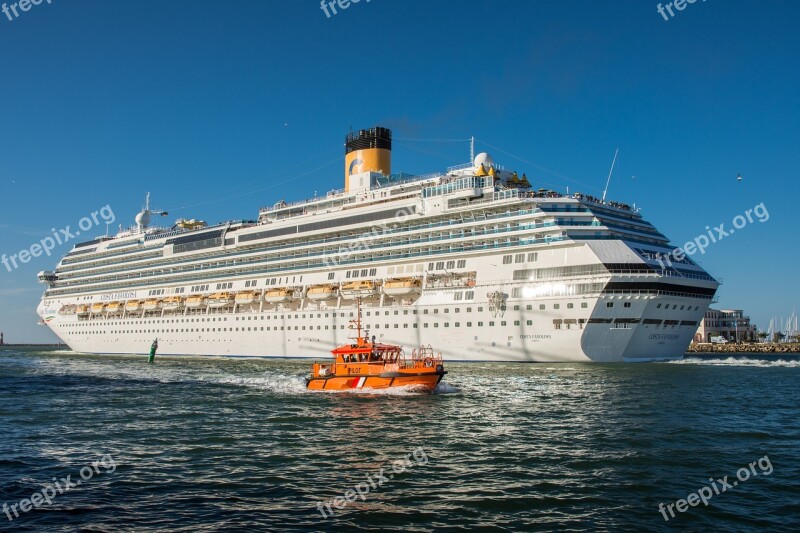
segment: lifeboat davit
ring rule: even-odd
[[[338,290],[336,286],[328,285],[319,285],[310,287],[307,292],[307,297],[312,300],[316,301],[320,301],[329,299],[333,298],[337,296]]]
[[[233,293],[221,292],[219,293],[215,293],[210,296],[208,300],[209,307],[214,308],[221,308],[229,306],[233,304],[235,300]]]
[[[63,305],[59,310],[59,314],[62,315],[72,315],[76,313],[77,306],[75,305]]]
[[[173,296],[167,298],[163,300],[162,304],[162,308],[166,311],[176,311],[184,308],[184,303],[183,298],[178,296]]]
[[[400,278],[394,279],[387,280],[384,284],[384,292],[388,295],[393,296],[397,296],[409,294],[417,292],[421,289],[422,283],[421,279],[417,278]]]
[[[160,309],[161,305],[161,300],[155,299],[149,299],[145,301],[143,306],[145,311],[154,311]]]
[[[186,300],[185,304],[187,308],[193,308],[191,309],[202,307],[206,304],[206,297],[202,295],[190,295]]]
[[[89,312],[89,306],[87,305],[78,305],[76,309],[76,313],[79,317],[83,317],[88,316]]]
[[[260,294],[256,291],[241,291],[236,294],[235,299],[236,304],[241,305],[248,305],[260,302]]]
[[[370,296],[376,294],[376,285],[373,281],[365,280],[357,281],[346,283],[341,287],[341,295],[347,299],[351,299]]]
[[[264,297],[264,300],[269,303],[278,303],[288,301],[292,298],[292,294],[290,290],[285,288],[278,288],[274,289],[271,289],[267,291]]]
[[[414,350],[410,359],[406,359],[401,346],[388,344],[378,343],[362,335],[359,304],[357,319],[352,321],[358,333],[352,343],[342,345],[331,351],[334,357],[333,363],[313,363],[311,376],[307,380],[307,389],[341,391],[367,388],[378,389],[403,386],[419,388],[431,392],[446,374],[440,354],[435,354],[430,346]]]

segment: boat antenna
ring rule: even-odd
[[[606,186],[603,192],[602,198],[602,202],[604,203],[609,185],[610,185],[610,181],[618,154],[619,150],[618,147],[615,151],[615,154],[612,163],[610,171],[608,177]]]
[[[350,321],[351,325],[355,324],[357,331],[357,338],[361,340],[361,297],[356,297],[357,309],[356,319]]]

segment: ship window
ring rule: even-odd
[[[546,309],[546,305],[544,304],[540,304],[539,307],[540,310],[544,310]]]
[[[368,269],[362,269],[361,272],[361,276],[363,277],[368,275]]]
[[[606,302],[607,309],[608,308],[612,308],[614,305],[614,303],[612,302]]]
[[[413,326],[413,328],[418,328],[418,324],[414,323]]]
[[[553,308],[556,309],[560,309],[560,304],[557,303],[553,305]]]
[[[467,322],[466,325],[468,327],[472,327],[472,322]]]
[[[371,276],[375,276],[376,274],[376,268],[371,268],[369,274]]]
[[[586,308],[588,307],[588,303],[586,302],[582,302],[581,304],[581,308]]]
[[[399,313],[399,311],[395,310],[394,313],[394,315],[398,315]],[[388,315],[388,312],[387,313]]]
[[[334,272],[330,272],[327,279],[329,280],[333,280],[335,275],[335,273]]]
[[[515,263],[523,263],[525,260],[525,253],[515,254]]]
[[[501,326],[506,326],[507,322],[506,324],[506,321],[501,321]]]
[[[527,261],[530,262],[534,262],[538,260],[538,252],[532,252],[527,254]]]
[[[462,259],[463,260],[458,260],[457,268],[465,268],[465,263],[466,261]]]
[[[442,261],[440,261],[436,263],[436,270],[440,270],[444,269],[444,262]]]
[[[570,309],[574,308],[574,304],[572,303],[567,303],[567,308]]]
[[[430,271],[434,270],[434,263],[432,262],[428,264],[428,270]]]
[[[631,302],[625,302],[624,305],[625,308],[630,308],[631,306]]]
[[[389,315],[389,311],[387,311],[389,310],[385,311],[385,315],[388,316]]]
[[[408,310],[404,310],[403,313],[404,315],[408,315]]]
[[[511,255],[507,255],[503,256],[503,264],[511,264],[513,256]]]
[[[433,312],[434,314],[438,314],[439,310],[440,309],[434,309]]]
[[[451,261],[447,261],[446,265],[446,269],[451,269],[455,268],[455,261],[453,260],[449,260]]]
[[[518,305],[514,305],[513,310],[517,311],[520,310],[520,306]]]
[[[403,327],[406,328],[408,328],[408,324],[406,323],[404,323]]]
[[[532,320],[527,320],[526,323],[529,326],[533,325],[532,324]]]
[[[515,326],[519,326],[520,325],[520,321],[519,320],[515,320],[514,323]]]
[[[677,305],[673,305],[673,310],[677,309]]]
[[[424,322],[423,327],[427,328],[428,327],[428,323],[425,323]]]
[[[489,321],[489,325],[488,323],[489,326],[494,326],[495,324],[495,322],[493,321]]]
[[[478,312],[483,312],[483,307],[481,306],[480,305],[477,309]]]

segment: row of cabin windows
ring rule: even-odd
[[[131,330],[93,331],[82,332],[86,334],[91,334],[162,333],[209,332],[233,332],[282,331],[305,331],[311,331],[315,330],[314,326],[266,326],[255,327],[188,328],[162,329]],[[421,328],[437,328],[441,327],[448,328],[452,325],[448,322],[441,323],[423,323]],[[503,320],[498,322],[494,321],[488,321],[487,326],[491,327],[498,326],[502,327],[507,326],[507,321]],[[405,329],[419,327],[418,323],[405,323],[401,325]],[[385,324],[383,329],[400,329],[400,324]],[[316,326],[316,330],[335,330],[337,326]],[[367,324],[364,329],[381,329],[381,324],[371,325]],[[463,327],[473,328],[473,322],[467,320]],[[459,328],[463,326],[461,322],[453,322],[452,327]],[[478,327],[484,327],[484,321],[479,321],[474,324]],[[533,320],[526,320],[528,326],[533,325]],[[520,321],[516,320],[513,325],[520,326]],[[344,330],[345,326],[340,324],[339,329]]]
[[[523,253],[504,255],[502,262],[504,264],[521,263],[530,262],[534,262],[538,261],[538,252],[531,252],[527,254]]]
[[[430,262],[428,265],[428,271],[441,270],[451,270],[455,268],[461,269],[466,267],[466,260],[462,259],[463,260],[450,260],[446,261]]]
[[[347,271],[346,274],[346,278],[350,279],[351,278],[363,277],[372,276],[372,277],[376,276],[377,270],[375,267],[370,269],[366,269]],[[328,279],[333,279],[333,273],[329,273]]]

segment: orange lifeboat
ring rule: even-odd
[[[361,334],[360,309],[359,305],[358,318],[353,321],[359,333],[351,344],[342,345],[331,351],[334,357],[333,363],[313,363],[311,376],[307,380],[307,389],[339,391],[367,388],[380,389],[403,386],[417,387],[431,392],[446,374],[440,354],[435,354],[430,346],[415,350],[410,359],[405,358],[402,346],[378,343]]]

